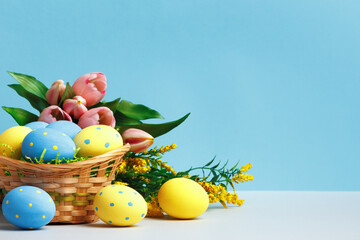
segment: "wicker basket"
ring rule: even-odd
[[[127,144],[122,147],[101,155],[79,162],[58,165],[46,164],[36,164],[12,159],[4,156],[0,156],[0,189],[4,188],[7,192],[19,186],[29,185],[38,187],[48,192],[52,197],[56,205],[56,213],[51,223],[89,223],[97,221],[98,219],[93,208],[93,200],[97,192],[103,187],[111,184],[118,166],[121,162],[124,155],[131,147]]]

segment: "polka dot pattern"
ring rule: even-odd
[[[87,157],[91,156],[94,157],[105,153],[123,146],[123,142],[121,136],[117,137],[118,131],[113,128],[109,126],[101,125],[94,125],[83,129],[73,139],[76,145],[79,149],[78,156],[83,157]]]
[[[37,161],[41,158],[46,163],[57,158],[60,159],[72,159],[76,149],[72,149],[76,146],[72,139],[68,136],[57,130],[49,128],[41,128],[43,129],[38,129],[29,133],[24,139],[21,146],[21,151],[23,155],[29,158],[34,161],[36,157]]]
[[[117,226],[129,226],[134,224],[140,221],[145,217],[147,210],[147,204],[143,197],[137,192],[133,189],[127,186],[121,185],[111,185],[106,187],[105,187],[95,196],[94,203],[95,211],[96,215],[100,217],[100,219],[107,223]]]
[[[41,227],[45,225],[51,221],[55,214],[56,209],[54,203],[49,194],[45,192],[38,188],[30,186],[23,186],[13,189],[12,191],[8,192],[4,199],[4,203],[2,207],[4,217],[11,223],[16,226],[23,229],[36,229]]]

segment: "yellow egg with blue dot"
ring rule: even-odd
[[[139,222],[146,216],[147,212],[147,204],[144,198],[135,190],[127,186],[121,185],[110,185],[103,188],[96,194],[94,201],[94,209],[97,216],[103,221],[111,225],[118,226],[129,226],[135,224]]]
[[[21,149],[22,143],[27,134],[31,132],[32,130],[31,128],[23,126],[16,126],[11,128],[10,128],[3,132],[0,136],[0,154],[15,159],[20,159],[21,155]]]
[[[55,204],[53,200],[48,193],[41,189],[36,187],[30,186],[22,186],[14,189],[7,193],[3,201],[2,208],[3,214],[6,219],[12,224],[20,228],[27,229],[37,229],[47,224],[52,220],[55,215],[56,209]]]
[[[77,156],[84,157],[92,157],[100,155],[113,150],[122,146],[123,146],[123,141],[118,131],[111,127],[106,125],[95,125],[84,128],[80,131],[73,139],[76,145],[80,149]]]
[[[190,179],[184,178],[175,178],[169,180],[162,185],[158,193],[158,198],[159,204],[163,211],[169,215],[175,218],[184,219],[189,219],[197,217],[204,213],[207,209],[209,205],[209,199],[208,195],[202,186],[196,182]]]

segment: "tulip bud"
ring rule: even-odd
[[[89,110],[83,114],[80,118],[78,122],[78,124],[81,128],[85,128],[89,126],[102,124],[103,125],[107,125],[113,127],[115,127],[115,119],[113,113],[109,108],[105,107],[97,107],[99,108],[94,108]]]
[[[96,72],[92,72],[94,73],[89,73],[82,76],[77,79],[74,83],[72,87],[76,95],[81,96],[85,99],[87,104],[86,105],[87,107],[92,106],[98,103],[104,97],[106,90],[107,84],[105,75],[102,73]]]
[[[43,109],[43,111],[41,113],[39,118],[38,121],[42,121],[47,123],[51,123],[60,120],[65,120],[72,121],[72,120],[69,114],[64,111],[59,107],[54,105],[53,105]]]
[[[62,96],[66,88],[65,84],[64,84],[63,80],[58,80],[54,82],[50,88],[46,93],[46,98],[47,102],[51,105],[57,105],[61,99]]]
[[[130,151],[135,153],[139,153],[144,151],[148,149],[153,143],[154,138],[149,134],[146,132],[142,130],[133,128],[129,128],[122,133],[122,136],[124,143],[129,143],[130,145]]]
[[[63,108],[65,112],[66,112],[72,116],[76,119],[78,119],[86,112],[87,112],[86,104],[86,100],[80,96],[76,96],[72,99],[66,99],[63,104]]]

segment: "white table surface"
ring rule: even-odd
[[[0,222],[0,240],[14,240],[18,239],[27,240],[40,240],[44,239],[51,240],[90,239],[109,240],[154,239],[158,240],[167,239],[196,239],[200,240],[211,239],[244,239],[248,240],[257,239],[278,239],[294,240],[298,239],[305,240],[313,239],[322,240],[360,240],[360,192],[322,192],[268,191],[248,191],[237,193],[246,200],[242,207],[231,207],[225,209],[219,205],[214,204],[201,216],[192,220],[177,220],[169,218],[157,219],[147,218],[132,227],[112,227],[100,221],[96,223],[72,225],[67,224],[57,225],[48,225],[38,230],[20,230],[7,223],[1,213]]]

